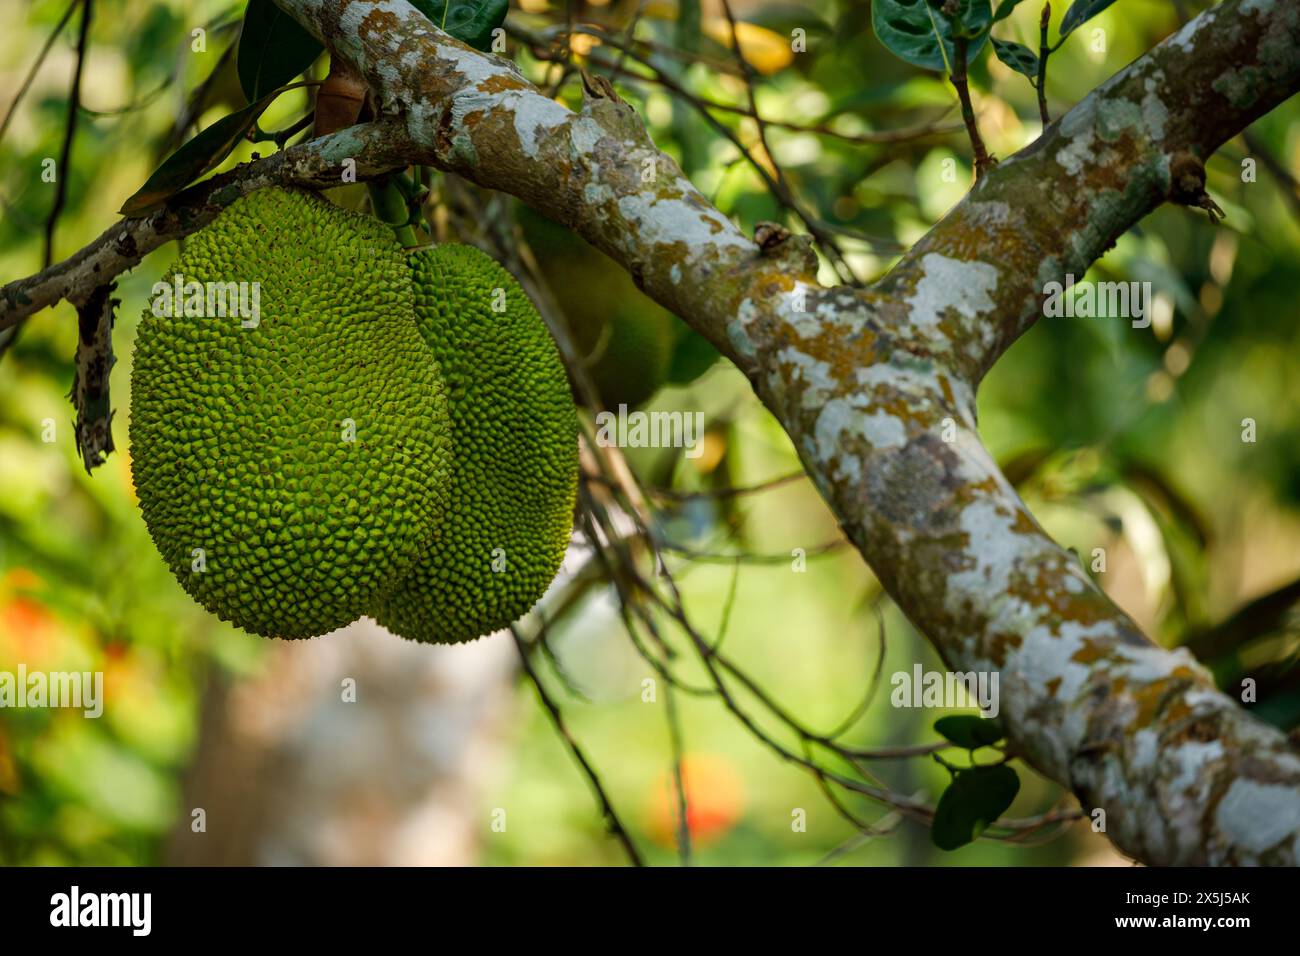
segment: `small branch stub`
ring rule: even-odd
[[[121,301],[111,297],[117,283],[110,283],[95,288],[85,303],[77,307],[79,332],[76,352],[74,377],[70,396],[76,410],[75,429],[76,445],[88,473],[103,463],[114,449],[111,428],[113,414],[109,391],[109,377],[115,362],[111,335],[115,312]]]
[[[815,275],[818,268],[818,261],[812,236],[795,234],[780,224],[768,221],[761,221],[755,227],[754,240],[759,249],[760,255],[766,259],[778,260],[782,265],[801,275]]]
[[[1206,210],[1212,223],[1216,224],[1227,216],[1205,189],[1206,173],[1203,163],[1199,158],[1188,152],[1179,152],[1172,157],[1170,165],[1170,183],[1168,199],[1174,203]]]

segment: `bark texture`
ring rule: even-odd
[[[1197,202],[1205,158],[1226,139],[1300,87],[1300,6],[1292,2],[1238,0],[1215,7],[1114,77],[1049,128],[1042,138],[998,167],[874,288],[820,288],[807,244],[795,238],[761,252],[656,149],[630,106],[595,94],[576,115],[538,92],[507,62],[469,50],[439,32],[405,3],[356,0],[278,0],[284,8],[360,69],[425,157],[476,182],[512,193],[575,230],[625,266],[646,292],[705,334],[748,375],[760,397],[784,424],[807,467],[853,541],[903,609],[956,670],[999,670],[1010,739],[1035,767],[1074,790],[1085,809],[1103,808],[1110,838],[1131,855],[1153,864],[1300,864],[1300,754],[1276,731],[1235,706],[1188,653],[1161,650],[1101,593],[1072,557],[1045,535],[981,445],[976,429],[974,395],[980,377],[1040,312],[1043,283],[1082,272],[1126,229],[1163,201]]]
[[[1300,5],[1294,0],[1226,0],[1120,72],[1046,130],[1040,140],[998,165],[882,280],[869,289],[822,288],[807,240],[795,237],[758,246],[703,197],[651,140],[632,109],[600,84],[590,84],[584,109],[575,114],[531,87],[512,64],[452,41],[403,0],[276,0],[283,8],[359,70],[379,96],[387,118],[282,153],[286,176],[255,163],[249,175],[318,183],[349,148],[362,168],[427,163],[514,195],[574,230],[626,267],[646,292],[704,334],[741,368],[784,427],[845,530],[903,610],[956,670],[997,670],[1001,673],[1002,716],[1014,746],[1034,767],[1073,790],[1086,810],[1105,809],[1108,835],[1122,850],[1150,864],[1300,864],[1300,751],[1222,694],[1189,653],[1160,649],[1102,594],[1075,560],[1044,533],[979,442],[974,394],[982,375],[1040,313],[1043,284],[1081,273],[1127,229],[1161,202],[1203,203],[1204,160],[1225,140],[1300,88]],[[47,282],[69,282],[65,273],[23,281],[24,305],[7,288],[0,296],[0,329],[68,292],[46,290]]]

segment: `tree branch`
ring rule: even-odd
[[[15,326],[32,314],[63,300],[82,307],[98,287],[134,267],[150,252],[167,243],[184,237],[210,223],[225,207],[250,192],[273,184],[325,188],[341,185],[344,160],[355,159],[357,179],[365,180],[408,164],[404,157],[412,151],[399,121],[388,119],[355,127],[272,154],[213,177],[176,195],[162,208],[142,218],[122,219],[72,256],[32,276],[8,283],[0,291],[0,331]]]
[[[1300,752],[1221,693],[1189,653],[1159,649],[1101,593],[1070,555],[1046,537],[978,440],[973,396],[981,376],[1040,313],[1043,283],[1083,271],[1135,222],[1166,199],[1195,205],[1203,199],[1203,161],[1219,145],[1300,87],[1300,5],[1272,0],[1227,0],[1130,65],[1045,131],[1038,141],[989,171],[966,198],[874,288],[821,288],[807,238],[779,235],[758,247],[710,204],[651,141],[630,106],[594,88],[576,115],[531,87],[512,64],[453,42],[402,0],[277,0],[280,5],[362,73],[392,118],[284,152],[227,177],[222,187],[198,187],[202,215],[181,222],[186,200],[171,205],[154,226],[119,225],[56,271],[9,285],[0,299],[0,327],[74,292],[96,264],[95,286],[140,258],[105,250],[123,230],[137,238],[173,237],[212,218],[205,210],[259,184],[325,178],[345,149],[371,172],[409,163],[432,165],[514,195],[577,232],[626,267],[646,293],[690,323],[734,361],[790,434],[809,473],[888,592],[955,669],[999,671],[1008,739],[1033,766],[1072,789],[1087,813],[1104,807],[1110,839],[1130,854],[1152,864],[1300,863]]]

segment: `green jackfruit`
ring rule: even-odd
[[[415,640],[457,644],[505,627],[526,613],[545,592],[563,558],[572,524],[578,461],[576,413],[558,351],[536,309],[509,273],[485,254],[470,246],[442,245],[411,256],[417,323],[447,382],[455,462],[446,515],[436,530],[434,542],[402,583],[379,600],[373,615],[394,633]]]
[[[414,322],[411,276],[402,251],[386,226],[305,193],[265,188],[232,205],[191,240],[165,282],[259,283],[260,319],[254,325],[190,300],[191,309],[160,307],[161,282],[139,328],[133,368],[130,433],[133,477],[145,522],[162,557],[185,589],[212,613],[256,634],[290,639],[320,634],[354,621],[405,573],[431,538],[449,486],[450,430],[444,385]]]

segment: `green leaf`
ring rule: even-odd
[[[999,22],[1007,18],[1023,0],[1003,0],[992,20],[993,24]]]
[[[447,0],[411,0],[412,4],[432,22],[453,37],[478,50],[488,50],[491,44],[493,31],[503,23],[509,8],[509,0],[451,0],[449,9]]]
[[[680,335],[673,348],[667,382],[677,385],[686,385],[698,379],[714,365],[720,354],[714,346],[698,332],[688,328]]]
[[[1039,64],[1038,56],[1026,46],[1017,42],[1003,40],[996,38],[992,38],[994,52],[998,59],[1012,69],[1032,79],[1037,77]]]
[[[242,26],[237,54],[237,73],[246,100],[252,103],[289,82],[308,68],[324,48],[316,39],[271,0],[249,0]]]
[[[959,714],[942,717],[934,723],[934,730],[951,742],[969,750],[991,745],[1002,739],[1005,735],[1003,728],[995,718],[986,718],[970,714]]]
[[[150,176],[144,185],[122,205],[120,214],[130,217],[139,217],[151,212],[190,183],[219,165],[252,128],[262,113],[278,94],[278,89],[251,104],[212,123],[168,156]]]
[[[932,0],[872,0],[872,28],[880,42],[901,59],[920,68],[948,73],[954,54],[954,23],[937,9],[938,4]],[[973,37],[968,43],[967,58],[970,63],[988,41],[988,29],[992,21],[991,0],[959,0],[958,20],[960,25],[956,33]]]
[[[937,806],[931,829],[932,842],[941,849],[954,850],[973,841],[1009,808],[1019,790],[1019,778],[1015,771],[1005,765],[975,767],[960,771],[941,797]]]
[[[1061,38],[1065,37],[1078,27],[1104,10],[1114,2],[1114,0],[1074,0],[1062,20],[1059,31]]]

